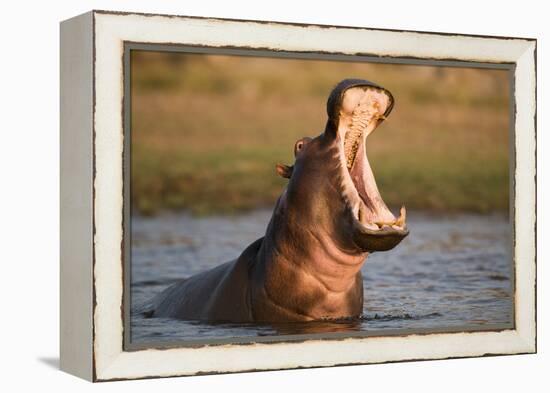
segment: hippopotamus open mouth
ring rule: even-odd
[[[346,79],[339,83],[330,94],[327,104],[328,121],[324,133],[313,139],[305,138],[298,141],[295,147],[296,163],[293,167],[280,165],[277,169],[280,175],[290,178],[289,191],[296,187],[291,183],[305,183],[304,177],[315,178],[314,174],[315,170],[324,172],[324,176],[333,178],[331,188],[338,188],[346,208],[348,225],[337,224],[336,231],[349,234],[355,244],[363,251],[384,251],[394,248],[408,233],[406,226],[406,208],[402,206],[399,217],[395,217],[385,204],[380,194],[366,154],[366,139],[390,113],[394,104],[394,99],[389,91],[369,81],[357,79]],[[329,208],[342,221],[342,217],[332,195],[323,190],[323,181],[317,176],[318,183],[316,187],[310,184],[318,193],[325,193],[325,200],[331,199]],[[331,161],[336,161],[336,165],[327,165]],[[303,174],[295,174],[299,168]]]
[[[406,207],[401,207],[400,216],[396,219],[382,199],[376,184],[366,153],[366,139],[374,130],[389,114],[393,108],[394,100],[390,92],[370,82],[362,80],[344,80],[333,91],[328,104],[329,117],[337,126],[338,138],[340,142],[340,159],[345,169],[343,173],[345,197],[352,207],[354,227],[354,238],[357,243],[370,251],[384,251],[395,247],[408,233],[406,226]]]

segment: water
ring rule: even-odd
[[[397,248],[389,252],[372,254],[362,268],[365,300],[362,319],[350,321],[272,325],[240,324],[212,324],[161,318],[146,318],[133,311],[131,318],[132,343],[166,342],[308,333],[347,331],[375,331],[391,329],[442,329],[467,326],[487,326],[495,324],[508,324],[512,322],[511,272],[510,255],[510,231],[507,217],[499,215],[466,215],[442,216],[409,211],[408,222],[411,233]],[[271,211],[262,210],[238,216],[198,218],[185,214],[166,214],[151,218],[132,217],[131,301],[133,307],[150,299],[176,280],[187,277],[237,257],[248,244],[262,236],[271,215]]]

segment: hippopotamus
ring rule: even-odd
[[[150,302],[146,314],[151,317],[162,317],[211,322],[268,323],[326,320],[360,317],[363,310],[363,287],[361,268],[370,253],[392,250],[409,234],[406,224],[406,210],[402,206],[399,217],[394,216],[381,197],[366,155],[366,138],[390,113],[394,105],[394,98],[389,91],[368,80],[346,79],[336,85],[329,96],[326,109],[328,117],[324,131],[318,136],[299,139],[294,146],[295,161],[293,165],[276,164],[276,172],[289,181],[276,203],[264,236],[251,243],[237,259],[182,280],[168,287]]]

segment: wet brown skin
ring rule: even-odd
[[[385,111],[375,117],[371,132],[393,108],[393,98],[390,93],[370,82],[363,80],[348,79],[339,83],[332,92],[327,103],[328,120],[324,132],[315,138],[303,138],[295,144],[295,162],[293,166],[277,165],[277,171],[281,176],[289,178],[289,183],[278,200],[264,237],[254,242],[235,260],[176,283],[157,296],[145,309],[148,316],[219,322],[283,322],[346,318],[360,316],[363,306],[363,293],[361,268],[369,252],[390,250],[408,235],[403,214],[397,220],[386,207],[379,194],[367,161],[363,143],[359,145],[354,163],[346,166],[343,141],[346,140],[346,151],[350,151],[346,132],[347,106],[360,107],[357,100],[349,102],[353,95],[368,91],[383,98]]]

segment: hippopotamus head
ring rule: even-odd
[[[383,201],[378,189],[366,155],[366,142],[368,135],[390,114],[395,100],[389,91],[367,80],[347,79],[340,82],[330,94],[327,103],[327,120],[325,130],[315,138],[306,137],[297,141],[294,146],[295,162],[292,166],[277,164],[277,173],[289,179],[289,184],[280,199],[275,210],[275,218],[286,221],[285,227],[296,233],[301,230],[308,231],[321,240],[332,239],[339,250],[355,255],[369,252],[391,250],[409,233],[406,227],[406,212],[403,206],[397,219]]]

